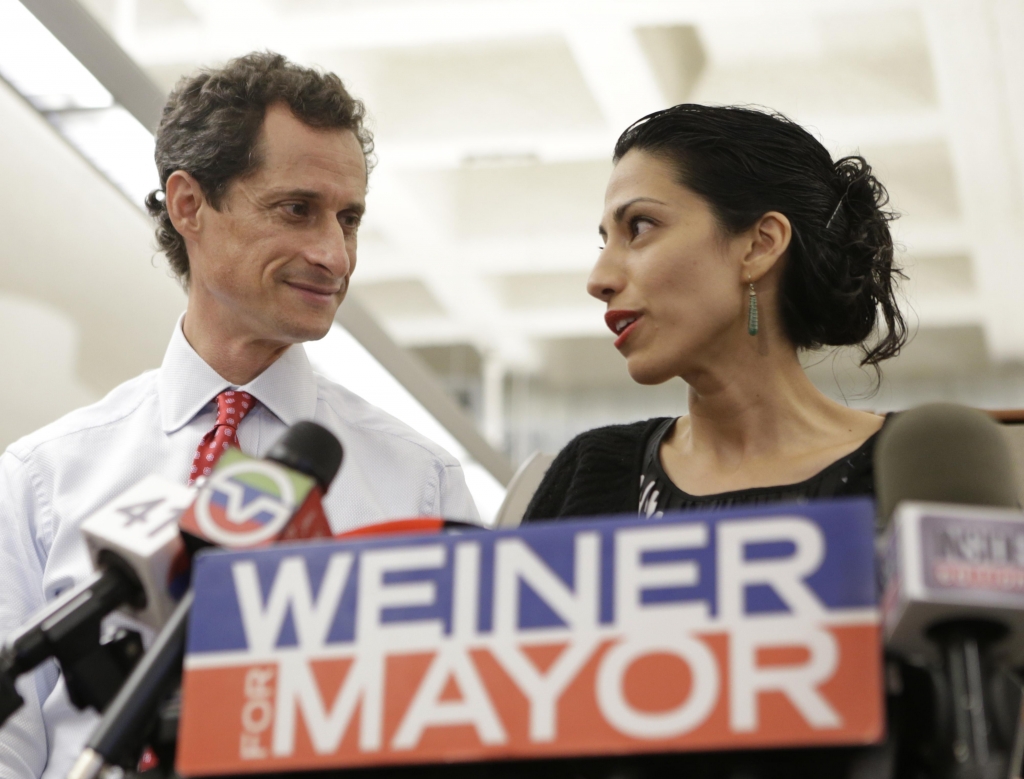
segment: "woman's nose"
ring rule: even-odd
[[[590,295],[607,303],[622,289],[623,283],[621,274],[617,271],[606,247],[601,253],[588,279],[587,290]]]

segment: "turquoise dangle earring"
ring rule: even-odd
[[[749,282],[748,324],[748,334],[755,337],[758,333],[759,327],[759,323],[757,299],[756,293],[753,282]]]

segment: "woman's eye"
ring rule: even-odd
[[[633,238],[638,237],[648,231],[654,226],[652,221],[646,217],[638,216],[630,220],[630,231]]]

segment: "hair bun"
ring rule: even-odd
[[[889,197],[886,188],[874,175],[871,167],[863,157],[855,155],[842,158],[835,162],[836,190],[841,194],[836,209],[825,228],[828,236],[837,246],[837,255],[845,259],[846,271],[843,286],[863,304],[859,313],[862,320],[874,319],[878,301],[885,299],[895,276],[902,275],[894,264],[894,248],[889,224],[897,215],[888,207]],[[883,305],[882,312],[888,335],[866,350],[865,361],[875,364],[896,354],[905,338],[905,324],[902,317],[893,316],[891,311]]]

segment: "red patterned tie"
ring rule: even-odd
[[[215,426],[202,438],[195,455],[189,479],[190,485],[202,476],[209,475],[224,451],[231,445],[237,446],[237,426],[255,405],[255,401],[249,393],[237,390],[227,390],[220,393],[216,398],[218,410]]]

